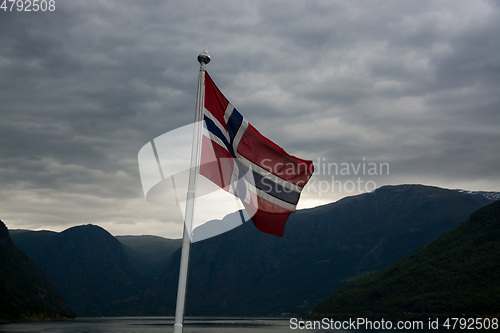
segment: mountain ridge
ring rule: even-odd
[[[312,312],[313,317],[364,316],[400,316],[405,313],[412,313],[423,317],[440,316],[454,317],[466,315],[471,316],[498,316],[500,312],[500,288],[497,282],[500,278],[500,201],[496,201],[472,213],[469,219],[454,229],[446,233],[430,244],[421,248],[410,256],[373,274],[345,287],[318,304]]]
[[[290,216],[283,238],[260,233],[250,222],[228,232],[192,245],[191,264],[186,311],[188,315],[276,315],[309,311],[319,302],[347,284],[404,258],[464,221],[473,211],[491,201],[479,193],[472,194],[429,186],[408,184],[382,187],[372,192],[344,198],[334,203],[298,211]],[[179,267],[180,248],[168,259],[156,255],[147,260],[147,236],[113,236],[101,228],[109,247],[120,247],[121,264],[114,263],[117,274],[109,282],[114,281],[115,287],[123,285],[126,292],[104,300],[100,291],[95,297],[101,297],[101,302],[88,298],[78,301],[86,305],[76,313],[88,315],[124,316],[131,315],[172,315],[174,311]],[[44,269],[56,266],[61,270],[65,267],[57,256],[47,256],[46,246],[54,247],[60,237],[49,232],[31,232],[33,235],[14,234],[12,239],[21,241],[23,237],[40,237],[40,244],[32,239],[26,248],[45,258],[38,258]],[[84,288],[90,296],[97,293],[88,283]],[[97,246],[86,248],[91,252],[99,252]],[[75,238],[73,243],[82,243],[82,238]],[[92,229],[100,228],[95,226],[82,226]],[[158,264],[153,271],[151,263]],[[59,248],[55,253],[66,252]],[[101,265],[101,272],[108,271]]]
[[[311,310],[314,305],[347,283],[347,279],[383,268],[409,255],[419,248],[455,227],[476,209],[491,201],[480,195],[471,195],[441,188],[418,185],[400,185],[382,187],[373,192],[351,197],[343,201],[291,215],[283,239],[256,232],[251,224],[245,224],[224,234],[192,245],[186,312],[192,315],[277,315],[284,313],[295,313]],[[162,315],[173,314],[174,308],[180,255],[179,250],[174,256],[164,277],[146,291],[132,304],[141,314]]]

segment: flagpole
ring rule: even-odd
[[[204,102],[205,65],[209,63],[211,59],[206,50],[197,57],[200,64],[195,119],[195,128],[193,136],[193,140],[189,180],[186,207],[180,265],[178,288],[175,317],[173,333],[182,333],[184,321],[185,306],[190,255],[192,224],[193,222],[196,185],[199,168],[202,128],[202,121]]]

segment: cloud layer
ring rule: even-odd
[[[196,56],[206,48],[213,58],[207,69],[229,100],[257,129],[294,155],[328,163],[389,163],[390,174],[376,175],[317,174],[313,180],[331,182],[331,177],[344,182],[361,180],[381,184],[417,183],[473,190],[500,190],[499,82],[500,78],[499,2],[489,1],[146,1],[57,1],[54,12],[0,12],[0,183],[1,217],[9,227],[59,230],[82,223],[98,223],[115,234],[153,234],[180,238],[182,227],[178,212],[150,205],[143,199],[136,154],[148,140],[193,121],[198,71]],[[300,202],[304,208],[359,193],[342,189],[319,194],[317,189],[306,190]]]

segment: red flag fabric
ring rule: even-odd
[[[286,222],[289,215],[295,211],[302,190],[314,172],[314,167],[312,161],[304,160],[289,154],[283,149],[256,130],[233,106],[220,91],[211,78],[206,72],[205,81],[204,124],[200,173],[222,188],[237,196],[241,201],[258,230],[272,235],[283,236]]]

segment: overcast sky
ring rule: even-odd
[[[100,225],[115,235],[140,234],[182,237],[182,220],[166,208],[149,204],[144,200],[136,155],[148,140],[193,121],[199,65],[195,57],[206,48],[213,59],[206,69],[231,103],[262,133],[294,155],[339,167],[317,173],[302,195],[299,207],[312,207],[388,184],[418,183],[455,189],[500,191],[500,22],[499,1],[104,1],[56,0],[55,12],[0,12],[0,218],[11,228],[62,230],[72,226],[90,223]]]

